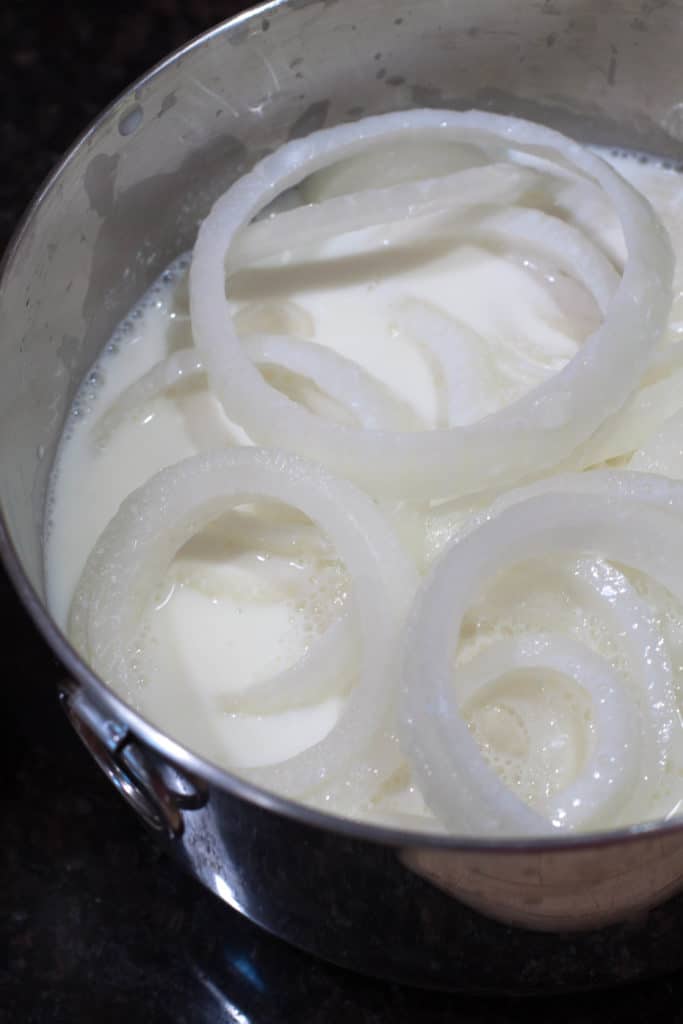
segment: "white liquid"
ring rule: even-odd
[[[301,265],[243,271],[232,281],[233,313],[243,331],[290,331],[324,344],[359,363],[405,401],[428,427],[435,425],[440,414],[439,376],[416,340],[400,327],[397,313],[407,299],[418,300],[457,318],[486,339],[486,374],[471,366],[479,387],[463,389],[459,422],[471,421],[514,400],[565,365],[599,320],[591,298],[572,282],[548,274],[535,264],[471,246],[438,248],[422,259],[384,248],[381,232],[374,230],[374,257],[351,260],[358,240],[353,234],[326,244],[324,253],[339,258],[315,270]],[[313,707],[262,716],[230,713],[224,709],[225,695],[291,665],[335,618],[345,598],[345,577],[335,560],[312,555],[278,556],[227,542],[218,525],[185,547],[160,585],[150,634],[139,661],[139,685],[121,696],[173,736],[218,763],[235,770],[280,761],[325,736],[337,718],[344,698],[331,699]],[[61,626],[66,627],[71,599],[89,552],[124,498],[160,469],[208,448],[251,443],[240,427],[230,423],[202,380],[178,387],[129,416],[98,447],[92,429],[115,398],[159,360],[191,343],[186,286],[187,261],[181,261],[153,288],[106,348],[78,397],[55,464],[46,557],[49,606]],[[467,709],[472,731],[501,776],[532,804],[570,782],[585,759],[590,700],[559,681],[511,677],[501,682],[494,699]],[[590,620],[541,572],[525,567],[491,587],[469,616],[460,657],[467,658],[490,638],[536,627],[540,616],[556,630],[572,633],[614,659],[600,626]],[[679,176],[656,165],[612,156],[618,170],[648,196],[674,238],[683,244],[683,203]],[[406,772],[366,812],[380,821],[394,811],[430,816]],[[655,807],[641,810],[644,816],[672,813],[678,804],[677,778]],[[673,321],[683,326],[683,257],[678,260]],[[328,401],[305,385],[298,392],[313,408],[335,413]],[[606,222],[603,235],[612,248],[620,243]],[[666,611],[675,629],[678,611]]]

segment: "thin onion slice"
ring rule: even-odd
[[[586,646],[569,637],[542,632],[494,642],[474,659],[456,668],[457,690],[450,688],[439,697],[446,710],[437,724],[438,729],[447,731],[449,722],[476,697],[481,699],[501,678],[515,671],[541,669],[559,674],[572,680],[587,692],[592,702],[596,742],[577,778],[544,802],[543,812],[556,828],[573,829],[582,828],[619,810],[631,794],[637,780],[640,766],[639,737],[635,711],[623,682],[608,662]],[[458,777],[461,785],[474,785],[487,792],[491,801],[501,800],[499,789],[504,786],[480,755],[468,764],[468,777]],[[472,784],[470,776],[477,774],[477,782]]]
[[[252,301],[242,305],[234,315],[233,322],[240,337],[246,337],[252,335],[276,335],[294,337],[308,341],[313,339],[315,334],[315,323],[310,313],[299,304],[292,301],[279,299],[271,301]]]
[[[676,719],[676,696],[670,655],[662,631],[653,614],[621,570],[601,559],[580,559],[575,568],[573,582],[581,598],[612,626],[611,632],[628,658],[628,671],[637,689],[634,695],[638,707],[641,726],[640,746],[641,752],[641,777],[638,798],[642,801],[644,794],[654,799],[660,773],[671,760],[679,756],[672,747],[673,740],[680,737],[680,729],[670,727],[670,718]]]
[[[359,365],[336,352],[314,342],[278,335],[250,335],[241,342],[254,364],[262,368],[272,366],[306,378],[348,410],[361,426],[374,429],[408,428],[417,430],[421,425],[411,408],[393,396],[381,382],[376,380]],[[195,348],[178,350],[160,361],[121,394],[95,424],[94,438],[100,446],[127,417],[181,383],[196,379],[206,373],[204,363]]]
[[[650,441],[665,422],[683,408],[683,366],[670,374],[640,388],[617,412],[601,425],[594,435],[567,460],[566,468],[584,469],[624,455],[629,455]]]
[[[343,776],[331,777],[313,796],[312,803],[322,809],[351,816],[355,816],[364,812],[377,800],[381,798],[381,793],[384,787],[405,764],[395,730],[390,728],[384,732],[368,754],[355,760],[351,769]],[[389,720],[394,725],[396,720],[395,697],[394,692]]]
[[[326,464],[333,472],[354,480],[373,494],[414,498],[449,497],[512,484],[524,476],[532,464],[539,471],[561,460],[591,435],[608,416],[618,409],[641,377],[664,330],[671,302],[672,257],[669,240],[647,202],[600,158],[550,129],[512,118],[472,111],[465,113],[427,110],[384,115],[322,131],[283,146],[233,185],[216,204],[200,229],[190,271],[191,310],[196,343],[206,362],[212,386],[230,416],[260,443],[285,446]],[[498,147],[505,146],[543,152],[571,165],[604,188],[620,219],[628,254],[622,278],[610,302],[604,322],[563,370],[506,408],[471,426],[417,433],[360,430],[315,417],[266,384],[244,352],[232,326],[225,288],[225,259],[237,235],[275,196],[335,160],[356,155],[373,143],[438,139]]]
[[[629,462],[629,469],[640,472],[655,473],[678,479],[683,479],[683,411],[680,411],[662,424],[658,430],[635,452]]]
[[[428,304],[414,299],[404,299],[393,311],[393,318],[399,329],[407,331],[426,349],[436,365],[437,390],[440,399],[437,420],[437,427],[460,426],[473,423],[496,411],[497,403],[492,399],[486,400],[486,393],[494,394],[496,389],[485,340],[455,318]],[[465,220],[459,225],[462,237],[470,241],[542,255],[582,284],[593,297],[600,312],[605,315],[618,283],[616,272],[602,252],[571,225],[541,211],[515,208],[482,215],[475,221]]]
[[[464,614],[470,601],[492,574],[532,557],[541,557],[560,551],[594,552],[648,574],[683,602],[683,555],[680,549],[681,521],[672,511],[642,502],[624,502],[604,494],[598,497],[592,494],[542,495],[513,504],[451,546],[431,572],[419,598],[404,645],[405,654],[402,716],[402,739],[427,801],[449,827],[458,828],[463,819],[474,833],[539,833],[547,824],[530,812],[521,816],[509,793],[492,802],[481,789],[461,787],[460,778],[468,778],[468,765],[478,750],[460,716],[448,719],[449,748],[445,751],[443,739],[435,738],[442,694],[447,690]],[[680,739],[681,727],[672,693],[658,721],[656,743],[669,751]]]
[[[350,575],[362,647],[358,679],[336,725],[323,740],[280,764],[249,771],[254,781],[284,793],[301,796],[323,785],[328,777],[344,773],[385,727],[392,694],[397,636],[415,583],[414,574],[388,524],[369,498],[345,481],[335,479],[321,467],[280,452],[245,447],[192,457],[160,472],[127,498],[96,544],[83,571],[72,605],[68,629],[73,643],[102,677],[129,691],[132,683],[131,653],[152,594],[179,549],[197,532],[237,505],[268,499],[297,507],[327,534]]]
[[[376,146],[351,158],[339,161],[307,178],[302,184],[300,190],[306,203],[317,203],[338,196],[376,188],[379,181],[386,187],[427,178],[444,177],[458,171],[489,163],[486,152],[475,146],[456,143],[418,143],[404,142],[386,146]]]
[[[592,238],[595,243],[618,271],[623,271],[625,253],[623,239],[618,222],[608,204],[604,193],[592,182],[580,179],[559,181],[551,179],[547,187],[551,201],[550,213],[571,221],[573,225]]]
[[[371,376],[363,367],[333,350],[311,341],[300,341],[294,338],[264,335],[246,338],[243,343],[254,364],[262,368],[269,366],[280,368],[311,380],[319,390],[328,395],[349,411],[356,421],[365,429],[417,429],[421,425],[412,409],[393,395],[382,383]]]
[[[611,469],[593,469],[586,472],[564,472],[542,478],[502,493],[482,496],[482,501],[476,505],[457,500],[445,502],[433,508],[425,517],[426,547],[431,556],[430,561],[450,543],[461,539],[489,520],[494,519],[507,509],[529,499],[552,494],[568,496],[583,495],[605,496],[607,508],[614,501],[628,501],[674,508],[679,513],[683,513],[683,485],[658,475]]]
[[[140,408],[153,401],[182,382],[195,379],[205,373],[203,362],[198,352],[193,347],[176,351],[154,365],[118,396],[112,404],[94,424],[93,438],[98,445],[103,445],[111,435],[127,417],[138,412]]]
[[[506,247],[532,254],[538,253],[552,260],[554,265],[576,279],[593,295],[601,313],[606,316],[619,283],[619,277],[608,259],[597,246],[573,226],[541,211],[511,207],[512,208],[485,214],[476,220],[469,220],[461,226],[462,235],[468,239]]]
[[[468,219],[460,225],[461,236],[470,240],[541,254],[552,261],[553,265],[573,275],[593,296],[600,312],[605,316],[618,284],[618,277],[612,265],[599,249],[572,226],[540,210],[512,209],[486,214],[471,223]],[[408,299],[399,304],[394,315],[399,327],[405,329],[427,348],[441,368],[444,384],[438,423],[440,427],[463,425],[479,420],[494,411],[494,405],[481,397],[478,404],[469,396],[481,394],[487,377],[491,386],[491,371],[486,359],[486,342],[467,327],[428,304]]]
[[[477,206],[493,203],[500,204],[514,203],[538,179],[533,172],[507,164],[494,164],[485,167],[463,170],[443,178],[428,178],[387,188],[374,188],[360,193],[345,195],[316,204],[307,205],[257,221],[244,229],[238,236],[228,255],[227,271],[231,273],[272,257],[284,255],[289,259],[291,251],[307,250],[338,235],[369,228],[438,216],[444,218],[434,230],[450,232],[454,229],[452,218]]]
[[[279,519],[274,513],[274,509],[271,505],[267,507],[268,519],[263,518],[266,510],[256,506],[253,511],[232,511],[221,517],[211,529],[215,529],[230,545],[287,557],[307,555],[328,557],[331,551],[327,539],[313,526],[305,521],[295,521],[291,517]]]
[[[493,411],[493,405],[486,401],[485,395],[493,390],[494,385],[490,358],[485,340],[465,324],[445,313],[437,307],[416,299],[408,298],[401,301],[392,311],[392,320],[399,329],[413,338],[417,344],[426,350],[429,359],[434,365],[438,400],[436,426],[443,427],[461,425],[475,421]]]

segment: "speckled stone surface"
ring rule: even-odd
[[[334,1024],[349,1021],[490,1024],[519,1019],[556,1022],[683,1020],[683,978],[675,976],[614,992],[520,1002],[428,994],[364,979],[321,963],[260,932],[186,877],[158,848],[90,761],[56,706],[55,685],[61,671],[17,603],[8,581],[0,577],[4,657],[0,726],[3,772],[0,790],[0,1022],[60,1024],[126,1022]],[[4,246],[16,220],[49,169],[88,121],[136,76],[175,47],[240,8],[241,4],[208,0],[124,0],[100,8],[84,0],[74,0],[62,8],[32,0],[23,4],[5,2],[0,8],[0,246]]]

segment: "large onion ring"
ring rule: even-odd
[[[479,752],[460,716],[449,718],[449,755],[446,759],[442,743],[434,744],[435,723],[439,721],[441,694],[447,691],[463,617],[472,596],[493,573],[529,558],[560,551],[575,550],[594,552],[649,574],[683,602],[683,556],[680,552],[680,520],[672,511],[642,502],[624,502],[604,494],[597,498],[594,494],[542,495],[513,504],[451,546],[432,571],[420,595],[404,645],[403,740],[426,798],[451,827],[464,819],[478,833],[543,829],[530,813],[523,823],[509,793],[497,801],[487,801],[482,789],[461,787],[458,779],[468,776],[468,765]],[[667,748],[674,736],[680,741],[681,727],[672,693],[657,722],[660,743]]]
[[[493,687],[502,677],[517,670],[542,669],[558,673],[575,681],[589,694],[593,708],[596,742],[577,778],[552,797],[546,799],[545,814],[556,828],[572,829],[583,827],[619,809],[630,795],[637,780],[640,761],[636,715],[623,682],[611,666],[589,648],[570,637],[547,633],[505,639],[492,644],[457,671],[457,692],[451,688],[439,696],[445,710],[435,728],[447,731],[449,721],[470,701]],[[468,771],[481,777],[490,773],[490,779],[481,778],[493,798],[503,785],[480,756],[468,764]],[[460,780],[460,784],[469,784],[469,777]]]
[[[392,695],[397,636],[415,584],[414,573],[390,527],[371,500],[347,482],[332,478],[323,468],[291,455],[254,448],[240,448],[192,457],[160,472],[128,497],[100,537],[87,562],[72,603],[69,631],[73,644],[103,678],[129,689],[131,648],[153,590],[179,549],[194,535],[234,506],[265,499],[280,501],[300,509],[328,535],[351,578],[362,646],[359,677],[337,724],[323,740],[277,766],[252,769],[249,774],[261,784],[298,797],[324,784],[328,777],[343,773],[385,726]]]
[[[372,493],[389,496],[446,497],[514,483],[530,470],[546,468],[569,454],[621,406],[642,375],[665,328],[671,301],[672,257],[669,240],[647,202],[600,158],[549,128],[488,113],[426,110],[389,114],[330,129],[286,144],[239,180],[216,203],[200,229],[190,271],[191,314],[196,343],[206,362],[212,385],[230,417],[240,423],[259,443],[282,445],[325,463],[336,473],[355,480]],[[239,231],[283,191],[333,161],[359,153],[375,142],[399,141],[406,138],[460,140],[499,149],[519,148],[559,158],[602,186],[620,217],[628,255],[622,277],[604,322],[563,370],[508,407],[470,426],[413,434],[358,430],[313,416],[267,385],[246,355],[233,328],[225,288],[225,260]]]

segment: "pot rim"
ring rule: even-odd
[[[594,850],[604,846],[629,843],[646,836],[654,838],[683,830],[683,818],[650,821],[618,829],[568,835],[533,838],[481,838],[409,831],[336,816],[277,795],[213,763],[172,738],[131,707],[94,673],[72,646],[49,612],[27,575],[11,538],[0,500],[0,559],[26,611],[68,673],[101,708],[119,720],[156,753],[232,795],[294,821],[329,833],[391,847],[473,853],[546,854],[567,850]],[[94,138],[103,127],[120,114],[133,97],[159,75],[189,54],[210,42],[276,10],[287,10],[290,0],[266,0],[212,27],[169,54],[138,78],[103,110],[76,139],[43,182],[19,221],[0,260],[0,291],[37,213],[47,198],[57,186],[78,150]]]

